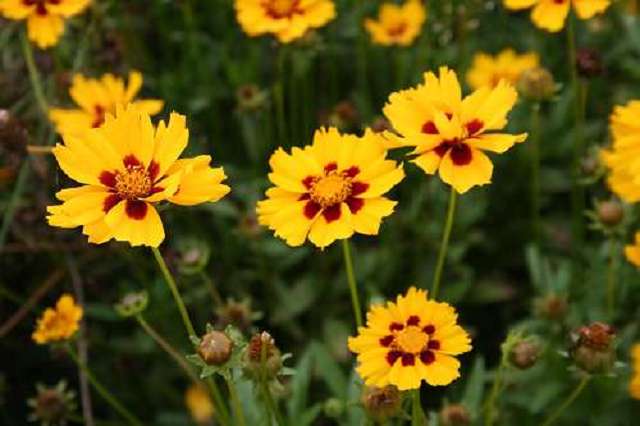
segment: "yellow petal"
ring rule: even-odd
[[[462,194],[466,192],[474,186],[480,186],[490,183],[493,170],[493,165],[487,156],[479,150],[471,148],[471,161],[465,165],[455,165],[451,156],[451,150],[443,157],[439,170],[440,176],[443,181],[451,185],[458,193]]]

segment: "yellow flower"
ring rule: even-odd
[[[205,388],[199,385],[194,384],[188,388],[185,394],[185,403],[193,419],[200,424],[204,424],[208,422],[213,418],[214,412],[214,407]]]
[[[519,55],[512,49],[506,49],[494,57],[485,53],[477,53],[474,57],[472,66],[466,77],[467,82],[471,88],[476,89],[486,86],[495,88],[502,79],[515,86],[523,72],[539,66],[539,56],[535,53],[530,53]]]
[[[106,114],[114,114],[117,105],[125,105],[132,104],[141,110],[151,115],[159,113],[165,103],[160,100],[145,100],[133,101],[143,85],[143,75],[134,71],[129,74],[129,81],[127,86],[122,79],[115,77],[111,74],[107,74],[98,79],[85,78],[81,75],[75,75],[70,90],[70,96],[80,108],[76,109],[50,109],[50,118],[54,123],[58,132],[62,134],[83,132],[88,129],[98,127],[104,123]]]
[[[27,20],[28,37],[32,41],[39,47],[43,49],[56,45],[64,30],[64,20],[80,13],[90,4],[91,0],[0,0],[0,14],[9,19],[16,20]]]
[[[486,133],[490,131],[503,129],[507,123],[507,115],[517,101],[517,92],[510,84],[503,80],[494,88],[482,87],[463,99],[456,73],[443,66],[439,72],[439,77],[430,72],[425,74],[425,83],[417,87],[391,94],[383,112],[402,137],[386,132],[385,137],[399,145],[416,147],[412,154],[418,156],[412,161],[430,175],[438,171],[443,181],[452,186],[458,193],[464,193],[474,186],[490,183],[493,171],[493,164],[485,154],[484,150],[501,153],[526,139],[526,134],[513,135],[502,133]]]
[[[358,365],[357,370],[368,386],[382,387],[394,384],[400,391],[419,388],[423,379],[431,386],[447,385],[459,377],[460,362],[453,356],[471,351],[471,341],[466,331],[457,324],[457,315],[454,308],[445,303],[440,303],[427,299],[427,292],[411,287],[405,296],[399,295],[396,303],[387,302],[386,306],[373,306],[367,314],[367,326],[359,328],[357,337],[349,337],[348,343],[349,349],[357,355]]]
[[[366,19],[364,24],[374,43],[387,46],[394,45],[406,46],[411,45],[421,32],[422,25],[426,19],[426,11],[420,0],[409,0],[402,5],[397,5],[393,3],[385,3],[380,6],[377,20],[370,19]]]
[[[640,268],[640,232],[635,233],[635,240],[634,244],[629,245],[625,246],[625,255],[628,261],[634,265]]]
[[[62,171],[83,186],[61,190],[56,195],[64,204],[47,207],[49,225],[67,228],[83,226],[83,233],[89,237],[89,242],[100,244],[112,239],[127,241],[133,246],[142,245],[157,247],[163,240],[165,235],[163,225],[154,204],[164,200],[181,205],[190,205],[219,200],[231,190],[221,182],[226,178],[222,168],[210,168],[211,157],[207,155],[177,160],[187,145],[189,134],[184,116],[176,113],[171,114],[168,125],[162,120],[155,129],[149,115],[133,106],[123,107],[117,106],[115,116],[107,114],[104,124],[99,128],[89,130],[81,135],[64,135],[65,143],[58,145],[52,150]]]
[[[334,128],[318,130],[314,136],[313,144],[302,149],[294,147],[290,155],[280,148],[271,156],[269,180],[275,185],[266,192],[267,199],[259,202],[257,208],[259,222],[272,230],[290,246],[300,246],[307,238],[319,248],[324,248],[337,239],[346,239],[357,233],[374,235],[378,233],[382,218],[390,215],[397,203],[382,196],[405,177],[402,166],[391,160],[386,160],[386,151],[382,144],[382,137],[367,130],[364,136],[342,135]]]
[[[335,6],[332,0],[235,0],[235,7],[237,19],[245,33],[252,37],[268,34],[274,34],[281,43],[288,43],[305,35],[308,30],[322,27],[336,16]]]
[[[632,398],[640,400],[640,344],[634,344],[631,349],[632,366],[633,374],[632,378],[629,384],[629,393]]]
[[[83,315],[83,310],[80,306],[76,305],[73,298],[69,295],[65,294],[58,299],[55,308],[47,308],[41,317],[38,319],[36,329],[32,335],[33,340],[38,344],[44,344],[55,341],[66,340],[73,336],[79,328],[79,322]]]
[[[533,8],[531,14],[531,18],[536,26],[551,32],[558,32],[563,28],[571,7],[573,7],[578,18],[585,20],[605,11],[611,3],[611,0],[503,0],[503,3],[506,8],[513,10],[519,10]]]

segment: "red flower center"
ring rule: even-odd
[[[481,120],[473,119],[465,124],[466,136],[460,139],[444,140],[437,146],[433,150],[438,156],[443,157],[449,152],[452,160],[455,166],[462,166],[470,164],[473,156],[471,148],[466,142],[467,138],[475,136],[484,128],[484,124]],[[422,127],[422,133],[436,135],[439,131],[433,121],[426,121]],[[452,115],[447,113],[447,117],[451,119]]]
[[[432,338],[435,331],[435,326],[431,324],[421,325],[419,316],[413,315],[406,320],[405,324],[394,322],[390,324],[389,328],[390,334],[380,339],[379,342],[382,347],[389,348],[386,358],[389,365],[393,366],[396,361],[400,360],[403,366],[408,366],[415,365],[415,358],[419,357],[424,364],[429,364],[435,361],[435,354],[433,351],[440,349],[441,345],[439,341]]]
[[[23,0],[23,4],[26,6],[36,6],[36,13],[39,15],[45,15],[48,13],[47,8],[47,4],[52,5],[56,5],[60,4],[63,0]]]
[[[92,123],[92,128],[97,128],[101,126],[104,122],[105,121],[106,111],[104,107],[100,105],[95,105],[94,110],[94,120]]]
[[[265,0],[262,5],[266,12],[270,17],[274,19],[278,19],[291,18],[295,14],[299,14],[303,12],[299,6],[301,0]]]

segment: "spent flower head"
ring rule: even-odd
[[[587,326],[583,326],[578,329],[573,331],[570,336],[572,344],[570,350],[570,355],[577,367],[586,372],[594,374],[599,373],[607,373],[611,371],[614,366],[616,361],[615,346],[615,330],[610,325],[600,322],[595,322]]]
[[[72,390],[68,390],[66,381],[62,380],[55,385],[50,387],[40,384],[36,384],[36,396],[28,400],[27,404],[32,410],[27,419],[32,422],[38,422],[43,426],[63,426],[69,423],[70,417],[74,415],[77,408],[76,397],[76,393]]]

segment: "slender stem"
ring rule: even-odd
[[[117,398],[104,387],[95,377],[89,367],[80,361],[77,355],[69,344],[66,349],[72,359],[83,372],[86,376],[91,384],[98,393],[104,398],[106,402],[126,420],[128,424],[135,426],[142,426],[143,424],[140,420],[124,407]]]
[[[24,159],[19,171],[15,186],[12,193],[3,215],[3,219],[0,228],[0,249],[4,246],[8,235],[11,224],[18,206],[18,203],[26,186],[30,168],[28,159]]]
[[[497,417],[496,410],[496,404],[501,390],[504,371],[507,364],[507,354],[503,348],[500,364],[496,372],[490,393],[485,406],[485,420],[484,425],[489,426],[493,425]]]
[[[208,287],[211,294],[213,300],[216,305],[221,306],[225,304],[213,280],[204,270],[200,270],[200,275],[202,279]]]
[[[25,32],[23,31],[21,35],[22,48],[24,57],[27,67],[32,87],[39,107],[46,120],[48,121],[49,110],[48,103],[46,99],[39,74],[36,67],[32,49]]]
[[[615,310],[616,298],[616,292],[617,276],[618,264],[620,257],[617,241],[615,237],[611,237],[609,244],[610,244],[609,251],[609,260],[607,280],[607,313],[611,319]]]
[[[540,245],[540,156],[540,103],[537,102],[532,105],[531,128],[531,136],[530,145],[531,153],[530,157],[531,161],[531,222],[533,239],[536,245]]]
[[[277,138],[276,146],[287,146],[287,140],[285,120],[284,92],[285,78],[286,54],[286,47],[280,45],[278,48],[276,85],[274,88],[274,95],[276,106]]]
[[[589,382],[591,377],[591,376],[585,374],[574,390],[563,402],[552,414],[548,416],[541,426],[548,426],[552,425],[575,400],[581,393]]]
[[[454,188],[452,186],[450,194],[444,231],[438,256],[432,285],[431,298],[434,299],[438,296],[442,274],[448,248],[450,236],[454,220],[455,214],[457,194]]]
[[[278,426],[284,426],[285,423],[277,404],[274,400],[269,387],[268,373],[266,365],[267,357],[267,345],[263,344],[261,346],[261,373],[260,382],[262,389],[263,397],[265,398],[267,409],[269,413],[268,424],[271,425],[271,419],[274,415]]]
[[[244,415],[237,391],[236,387],[231,378],[226,375],[224,377],[227,385],[233,409],[234,412],[235,422],[234,424],[238,426],[246,426]]]
[[[53,150],[53,148],[49,146],[29,145],[27,145],[27,152],[32,155],[47,155],[52,154]]]
[[[424,414],[421,403],[420,396],[420,388],[419,388],[412,391],[412,423],[411,421],[412,426],[424,426]]]
[[[362,326],[362,312],[357,289],[357,285],[354,272],[353,264],[350,247],[348,239],[343,239],[342,242],[343,253],[349,287],[352,301],[353,309],[356,325],[358,328]]]

